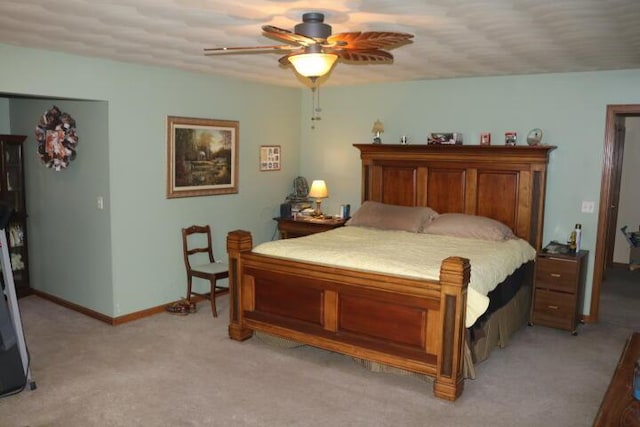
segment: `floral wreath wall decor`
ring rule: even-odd
[[[36,138],[38,142],[38,155],[46,167],[55,169],[57,171],[68,167],[70,162],[76,158],[76,149],[78,142],[78,137],[76,133],[76,121],[67,113],[62,113],[58,107],[54,106],[52,108],[43,113],[35,130]]]

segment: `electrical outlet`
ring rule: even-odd
[[[98,196],[96,201],[97,209],[102,210],[104,209],[104,200],[102,196]]]
[[[582,204],[581,212],[586,213],[594,213],[595,206],[595,202],[593,201],[583,201]]]

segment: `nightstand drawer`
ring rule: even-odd
[[[339,218],[316,219],[312,218],[306,219],[274,218],[277,221],[280,238],[284,239],[300,237],[322,232],[327,231],[344,226],[346,220]]]
[[[535,295],[533,311],[533,322],[565,329],[573,329],[576,310],[576,300],[574,296],[562,293],[537,289]]]
[[[574,261],[550,257],[538,257],[536,265],[535,286],[540,287],[547,288],[571,293],[575,293],[577,289],[578,281],[577,263]]]

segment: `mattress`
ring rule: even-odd
[[[439,280],[441,261],[450,256],[458,256],[470,259],[471,270],[469,287],[467,293],[467,304],[465,326],[470,327],[489,307],[489,293],[521,265],[534,259],[536,252],[527,242],[521,239],[512,239],[498,242],[391,230],[383,230],[354,226],[348,226],[299,238],[273,241],[260,244],[253,249],[254,253],[326,265],[420,279]]]

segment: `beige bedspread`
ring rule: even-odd
[[[467,297],[466,326],[469,327],[488,309],[489,301],[487,294],[521,265],[535,258],[535,250],[523,239],[515,239],[500,242],[423,234],[402,231],[382,230],[353,226],[349,226],[300,238],[280,240],[263,243],[255,247],[253,251],[262,254],[323,264],[409,277],[439,280],[440,265],[444,259],[450,256],[458,256],[470,259],[471,273]]]

